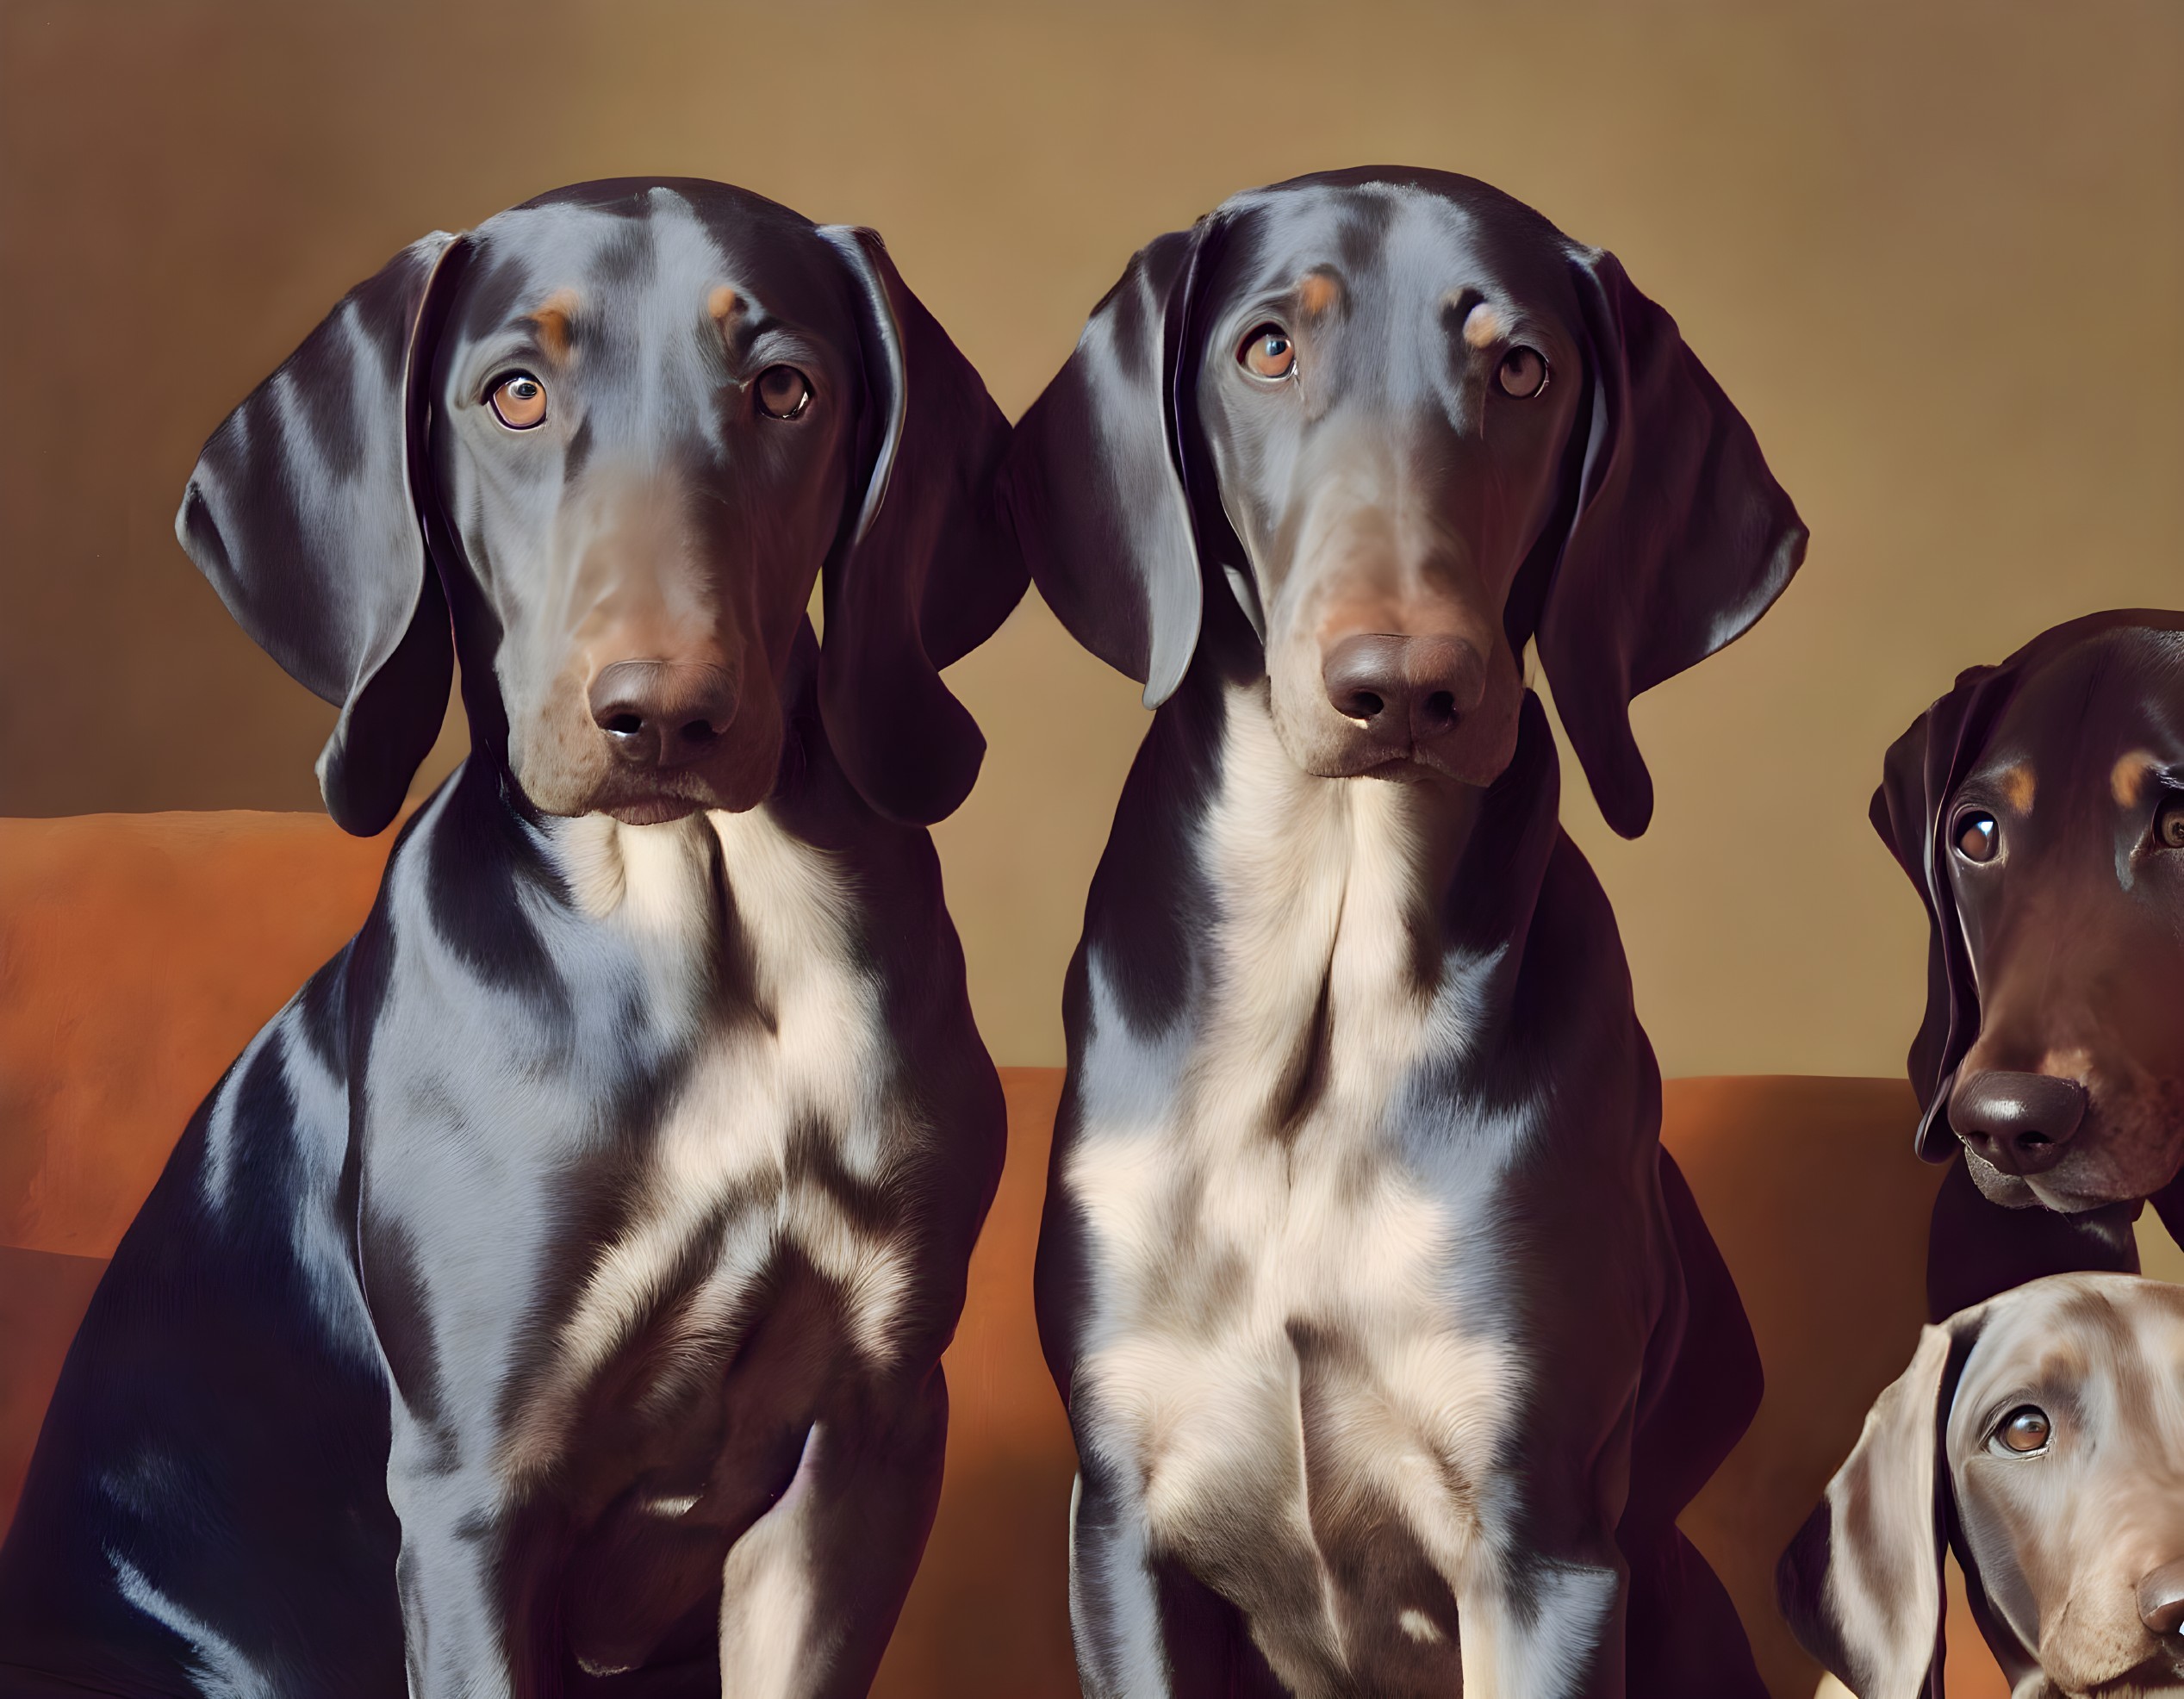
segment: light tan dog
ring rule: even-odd
[[[1781,1608],[1804,1645],[1863,1699],[1940,1699],[1944,1542],[1957,1553],[1976,1619],[2019,1699],[2184,1693],[2184,1287],[2119,1274],[2071,1274],[2035,1280],[1926,1329],[1910,1366],[1876,1401],[1857,1444],[1783,1560],[1777,1577]]]

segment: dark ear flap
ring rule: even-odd
[[[1651,819],[1653,786],[1628,724],[1628,704],[1636,695],[1713,654],[1747,630],[1781,593],[1802,559],[1808,532],[1767,467],[1752,430],[1683,342],[1672,319],[1633,287],[1612,254],[1584,250],[1572,264],[1585,325],[1590,375],[1590,419],[1575,519],[1546,600],[1537,638],[1559,715],[1608,824],[1627,838],[1640,835]]]
[[[370,837],[390,824],[442,724],[454,662],[448,608],[428,555],[417,500],[429,487],[425,447],[432,352],[468,245],[441,232],[411,246],[345,299],[211,436],[194,470],[176,521],[177,538],[245,630],[298,681],[342,710],[316,768],[331,816],[347,831]]]
[[[1979,1311],[1971,1310],[1939,1326],[1926,1327],[1910,1366],[1876,1399],[1852,1452],[1829,1484],[1822,1502],[1784,1553],[1776,1571],[1777,1604],[1801,1644],[1862,1699],[1943,1699],[1942,1671],[1946,1602],[1943,1562],[1947,1547],[1951,1493],[1942,1441],[1958,1374],[1976,1335]]]
[[[1079,642],[1116,669],[1145,683],[1145,706],[1157,708],[1181,682],[1197,644],[1202,612],[1201,576],[1179,434],[1192,369],[1189,305],[1208,222],[1160,237],[1135,256],[1120,280],[1095,308],[1072,357],[1019,421],[1005,474],[1005,503],[1042,596]]]
[[[1960,675],[1954,689],[1931,706],[1887,750],[1882,782],[1874,794],[1869,812],[1875,829],[1918,891],[1929,922],[1928,983],[1925,1012],[1907,1057],[1908,1073],[1923,1109],[1915,1147],[1921,1158],[1932,1163],[1948,1161],[1960,1147],[1944,1113],[1955,1069],[1976,1037],[1981,1017],[1976,984],[1946,867],[1943,817],[1967,756],[1976,752],[2000,703],[2001,669],[1979,666]]]
[[[1027,579],[1021,557],[999,512],[994,482],[1010,432],[976,371],[901,280],[878,234],[862,228],[824,226],[818,233],[840,252],[857,287],[867,395],[869,468],[852,517],[825,568],[818,693],[822,717],[836,754],[861,794],[883,815],[920,825],[943,819],[969,794],[986,746],[975,722],[940,678],[938,672],[990,636],[1020,598]]]

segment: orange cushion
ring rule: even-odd
[[[0,1245],[106,1258],[134,1215],[191,1113],[253,1034],[358,928],[366,915],[393,838],[352,839],[320,816],[235,812],[0,820]]]
[[[1907,1082],[1855,1078],[1736,1076],[1669,1080],[1664,1085],[1663,1142],[1678,1161],[1736,1281],[1760,1348],[1767,1385],[1761,1407],[1743,1441],[1683,1516],[1681,1524],[1722,1577],[1746,1626],[1763,1675],[1777,1699],[1808,1699],[1822,1673],[1796,1644],[1773,1605],[1773,1565],[1856,1441],[1873,1397],[1908,1364],[1925,1317],[1924,1268],[1928,1215],[1944,1169],[1920,1163],[1912,1150],[1918,1106]],[[1946,1672],[1950,1699],[2007,1699],[2008,1687],[1982,1640],[1957,1585],[1949,1626]]]
[[[11,1513],[38,1420],[92,1283],[198,1102],[257,1029],[363,921],[391,839],[352,840],[319,817],[232,813],[0,821],[0,1527]],[[1735,1597],[1776,1699],[1808,1699],[1819,1677],[1771,1609],[1772,1563],[1853,1440],[1871,1397],[1907,1361],[1921,1315],[1925,1219],[1939,1173],[1911,1157],[1908,1088],[1896,1081],[1758,1077],[1669,1081],[1664,1128],[1745,1298],[1768,1374],[1767,1395],[1751,1433],[1683,1519]],[[1060,1072],[1009,1067],[1010,1156],[994,1209],[972,1262],[966,1313],[946,1362],[953,1409],[943,1496],[932,1539],[874,1692],[884,1699],[1022,1699],[1075,1693],[1067,1622],[1065,1529],[1074,1453],[1036,1342],[1030,1282]],[[1951,1699],[1988,1699],[2006,1690],[1968,1621],[1951,1622]]]
[[[1002,1068],[1009,1110],[1009,1153],[999,1189],[971,1263],[965,1310],[944,1362],[951,1408],[943,1495],[933,1534],[874,1690],[874,1699],[1074,1699],[1078,1692],[1069,1632],[1067,1590],[1068,1507],[1076,1459],[1066,1416],[1039,1349],[1030,1281],[1061,1073],[1054,1068]]]

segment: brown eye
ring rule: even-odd
[[[2184,849],[2184,794],[2172,792],[2165,797],[2158,807],[2153,824],[2154,842],[2161,848]]]
[[[542,383],[529,373],[517,372],[502,378],[489,394],[489,405],[500,422],[512,430],[530,430],[544,421],[547,410],[546,393]]]
[[[1496,382],[1504,393],[1519,399],[1529,399],[1540,393],[1547,381],[1548,367],[1545,358],[1535,350],[1523,345],[1511,348],[1502,361],[1496,373]]]
[[[757,405],[768,417],[781,420],[793,419],[803,412],[812,398],[812,390],[804,374],[787,365],[772,365],[760,373],[756,380]]]
[[[1992,861],[1999,852],[2000,841],[1999,825],[1992,815],[1982,811],[1969,811],[1957,817],[1953,830],[1955,848],[1964,859],[1976,863],[1985,863]]]
[[[1281,380],[1290,376],[1294,367],[1294,347],[1286,332],[1276,324],[1263,324],[1251,332],[1239,351],[1239,362],[1254,377],[1266,380]]]
[[[2041,1451],[2047,1446],[2051,1435],[2051,1424],[2046,1413],[2036,1406],[2025,1405],[2012,1410],[2004,1419],[1996,1431],[1995,1438],[2008,1452],[2022,1455]]]

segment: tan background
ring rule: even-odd
[[[1012,415],[1033,397],[1132,248],[1245,186],[1310,169],[1384,159],[1457,168],[1495,181],[1625,259],[1741,404],[1816,533],[1806,574],[1751,639],[1643,703],[1637,719],[1659,785],[1658,826],[1637,846],[1609,840],[1579,793],[1565,810],[1614,895],[1664,1071],[1895,1072],[1916,1011],[1923,926],[1863,816],[1882,746],[1954,673],[2074,613],[2184,594],[2184,8],[2173,0],[1930,4],[558,4],[0,2],[0,813],[316,804],[309,765],[330,716],[240,638],[171,540],[170,515],[199,440],[349,285],[426,229],[464,225],[558,182],[640,171],[725,177],[824,219],[874,223]],[[1077,652],[1035,601],[955,675],[992,744],[981,788],[940,835],[982,1024],[1004,1062],[1059,1060],[1058,982],[1118,783],[1144,722],[1132,688]]]

